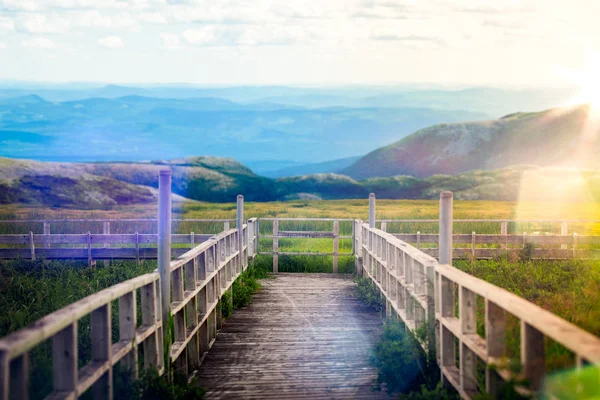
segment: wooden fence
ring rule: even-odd
[[[385,299],[387,317],[398,317],[412,331],[424,326],[428,327],[428,340],[422,343],[425,351],[433,351],[434,342],[436,358],[442,373],[442,379],[457,390],[462,398],[469,399],[482,391],[497,397],[501,381],[510,379],[505,341],[507,316],[512,315],[520,321],[520,361],[523,367],[522,378],[528,379],[534,392],[540,389],[545,373],[545,351],[544,338],[548,337],[574,353],[577,367],[590,363],[600,365],[600,339],[551,313],[507,291],[452,267],[452,193],[442,193],[440,214],[450,218],[440,218],[440,262],[397,237],[374,227],[374,220],[367,224],[360,221],[355,221],[356,243],[359,249],[356,256],[357,272],[371,279]],[[477,296],[484,300],[485,308],[485,338],[477,333]],[[477,361],[482,360],[486,368],[484,389],[477,386]],[[530,389],[518,388],[523,393]]]
[[[272,252],[264,251],[260,251],[259,254],[264,255],[273,255],[273,272],[278,272],[279,255],[286,255],[290,256],[297,255],[320,256],[333,256],[333,272],[337,274],[338,268],[339,256],[352,256],[355,252],[339,252],[339,239],[354,239],[354,233],[350,236],[340,235],[340,222],[351,222],[351,219],[313,218],[259,218],[259,221],[270,221],[272,224],[272,235],[261,234],[259,238],[266,239],[272,239],[273,246]],[[283,252],[279,251],[279,238],[308,239],[332,239],[332,252]],[[304,230],[284,231],[279,229],[280,221],[308,223],[313,222],[328,222],[332,224],[332,231],[310,231]]]
[[[157,368],[162,375],[165,361],[171,363],[181,372],[186,374],[198,366],[202,356],[211,346],[216,337],[220,318],[216,306],[222,294],[231,289],[233,282],[248,265],[248,260],[254,257],[257,246],[255,219],[251,219],[239,229],[230,229],[212,237],[168,263],[170,287],[166,288],[170,296],[165,300],[161,295],[160,285],[162,280],[159,272],[150,273],[118,284],[78,301],[39,320],[30,326],[0,339],[0,400],[12,398],[27,399],[29,382],[29,351],[51,339],[52,343],[53,391],[49,398],[78,398],[91,387],[95,399],[113,399],[112,368],[120,361],[128,368],[134,378],[138,376],[138,346],[142,347],[144,366]],[[79,369],[77,328],[79,320],[91,314],[91,362]],[[111,307],[113,301],[118,301],[119,327],[119,340],[113,343],[111,335]],[[165,334],[163,303],[167,304],[173,320],[173,334]],[[137,302],[138,290],[141,297],[141,322],[137,321]]]

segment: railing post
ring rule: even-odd
[[[272,228],[273,234],[273,273],[277,273],[278,271],[278,250],[279,246],[278,242],[279,228],[279,222],[276,218],[273,222],[273,230]]]
[[[244,195],[237,195],[237,207],[236,224],[238,232],[238,246],[239,252],[238,256],[242,271],[247,264],[247,258],[245,261],[243,256],[245,254],[243,249],[244,245],[244,234],[243,230],[244,216]]]
[[[440,264],[445,264],[452,265],[453,231],[453,194],[449,191],[443,191],[440,195],[439,235],[439,260]]]
[[[170,302],[170,269],[171,247],[171,170],[161,170],[159,177],[159,205],[158,228],[158,270],[160,275],[162,315],[162,320],[165,328],[169,320]]]
[[[369,227],[374,229],[375,225],[375,218],[376,212],[375,208],[376,204],[375,203],[376,199],[374,193],[370,193],[369,198]]]
[[[104,221],[103,224],[103,234],[105,235],[109,235],[110,233],[110,222],[108,221]],[[110,261],[108,260],[104,260],[104,266],[107,267],[109,266]],[[111,247],[106,243],[107,242],[103,243],[103,248]]]
[[[333,254],[334,252],[333,259],[333,273],[338,273],[338,269],[339,249],[339,221],[334,221],[333,224]]]
[[[561,236],[567,236],[568,234],[568,223],[565,221],[564,220],[561,224]],[[567,244],[561,244],[561,249],[566,250],[567,248]]]

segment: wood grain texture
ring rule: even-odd
[[[233,316],[225,322],[217,340],[206,356],[198,372],[199,384],[208,388],[208,399],[282,399],[357,399],[388,399],[387,394],[371,390],[378,372],[369,364],[370,350],[382,331],[382,323],[378,315],[365,307],[355,298],[352,280],[340,274],[277,274],[275,279],[262,280],[263,290],[255,296],[252,305],[235,312]]]

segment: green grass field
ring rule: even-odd
[[[4,311],[0,317],[0,336],[21,328],[47,314],[105,287],[155,269],[155,262],[145,262],[141,267],[129,262],[114,262],[107,269],[100,263],[96,269],[89,269],[85,263],[55,262],[46,265],[41,262],[19,261],[0,261],[0,306]],[[485,261],[456,260],[454,266],[515,293],[595,334],[600,336],[600,261],[571,260],[567,261],[501,259]],[[476,219],[485,218],[560,219],[597,218],[596,204],[578,204],[576,208],[552,204],[535,205],[500,202],[455,201],[454,218]],[[367,218],[367,200],[345,201],[301,201],[266,203],[245,203],[245,217],[288,217]],[[154,207],[132,207],[106,212],[16,208],[0,208],[0,218],[153,218],[156,211]],[[438,211],[438,202],[434,201],[377,201],[377,218],[436,219]],[[173,218],[235,218],[235,204],[192,203],[175,206]],[[279,272],[331,272],[332,256],[279,256]],[[329,239],[279,239],[279,252],[302,252],[306,251],[328,253],[333,250],[333,241]],[[572,358],[568,351],[554,343],[548,343],[548,366],[551,370],[571,364]],[[280,221],[279,230],[332,230],[332,222],[309,222]],[[456,223],[455,232],[499,233],[500,223]],[[437,232],[437,225],[433,223],[403,224],[388,224],[388,232]],[[540,231],[558,233],[560,224],[537,223],[524,226],[512,223],[508,228],[511,233]],[[215,233],[222,229],[222,223],[190,224],[174,227],[177,232]],[[76,222],[62,225],[54,224],[52,232],[79,233],[94,229],[101,232],[101,224],[84,226]],[[582,234],[600,234],[598,224],[569,224],[570,228]],[[517,349],[519,325],[509,318],[509,349]],[[15,226],[0,223],[0,233],[17,233],[23,230],[41,230],[41,226]],[[354,265],[352,256],[339,256],[339,272],[354,273]],[[260,254],[254,263],[257,267],[268,270],[272,269],[272,256]],[[339,239],[340,253],[351,253],[352,239]],[[131,232],[131,225],[114,223],[111,227],[112,233]],[[340,235],[350,236],[352,232],[351,222],[340,222]],[[261,221],[260,234],[269,236],[272,232],[272,224],[268,221]],[[262,238],[259,244],[260,251],[272,251],[272,239]],[[80,353],[85,356],[88,344],[82,343]],[[49,352],[49,346],[41,346],[41,352]],[[86,322],[82,321],[80,330],[86,330]],[[149,225],[144,228],[153,231],[153,227]]]

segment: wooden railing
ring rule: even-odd
[[[354,233],[350,236],[344,236],[339,234],[340,230],[340,222],[349,222],[353,220],[349,219],[318,218],[259,218],[258,221],[268,221],[272,223],[272,235],[260,235],[260,238],[272,239],[273,247],[272,252],[262,251],[258,254],[269,255],[273,255],[273,272],[278,272],[279,259],[279,255],[286,255],[291,256],[296,255],[319,256],[333,256],[333,272],[337,274],[338,268],[339,256],[350,256],[354,254],[354,251],[348,253],[339,251],[339,239],[354,239]],[[288,238],[321,239],[325,238],[333,239],[332,252],[283,252],[279,251],[279,238]],[[283,231],[279,229],[280,221],[295,222],[328,222],[332,223],[332,231],[326,231],[322,230],[318,231],[297,230],[291,231]]]
[[[198,366],[203,353],[207,351],[216,337],[219,320],[217,304],[223,292],[230,290],[232,283],[248,265],[248,259],[254,257],[256,248],[255,219],[250,219],[241,230],[231,229],[214,236],[170,262],[171,297],[168,302],[174,323],[173,334],[165,336],[162,314],[159,272],[149,273],[113,286],[74,303],[45,317],[28,327],[0,339],[0,400],[11,398],[28,399],[29,363],[28,353],[47,340],[52,339],[53,367],[53,391],[50,398],[76,398],[92,387],[95,399],[112,399],[112,371],[115,364],[121,360],[129,368],[133,377],[137,376],[138,346],[142,345],[145,368],[155,367],[162,373],[165,367],[163,353],[167,345],[168,361],[184,374]],[[91,330],[92,360],[82,368],[78,368],[77,335],[78,321],[91,313]],[[119,341],[111,343],[111,303],[118,299],[119,327]],[[141,323],[137,324],[136,295],[137,289],[141,289]]]
[[[441,264],[435,259],[397,237],[374,227],[374,220],[369,224],[356,220],[355,231],[360,232],[355,239],[360,249],[356,256],[357,273],[372,280],[385,299],[387,317],[399,317],[411,331],[426,326],[429,340],[422,343],[426,351],[434,350],[430,347],[435,342],[435,354],[442,373],[442,379],[456,389],[462,398],[469,399],[480,392],[486,392],[496,397],[502,381],[512,378],[508,368],[508,356],[505,342],[507,315],[512,315],[520,321],[520,362],[523,368],[522,377],[531,385],[527,388],[517,388],[521,393],[540,390],[545,373],[545,351],[544,338],[548,337],[575,354],[577,368],[587,363],[600,364],[600,338],[593,335],[512,293],[463,272],[447,264]],[[445,193],[446,204],[450,203],[450,208],[440,209],[451,216],[444,221],[440,220],[440,255],[449,253],[451,263],[452,240],[451,195]],[[477,297],[482,298],[485,305],[485,338],[477,333]],[[477,359],[486,365],[485,388],[477,387]]]

